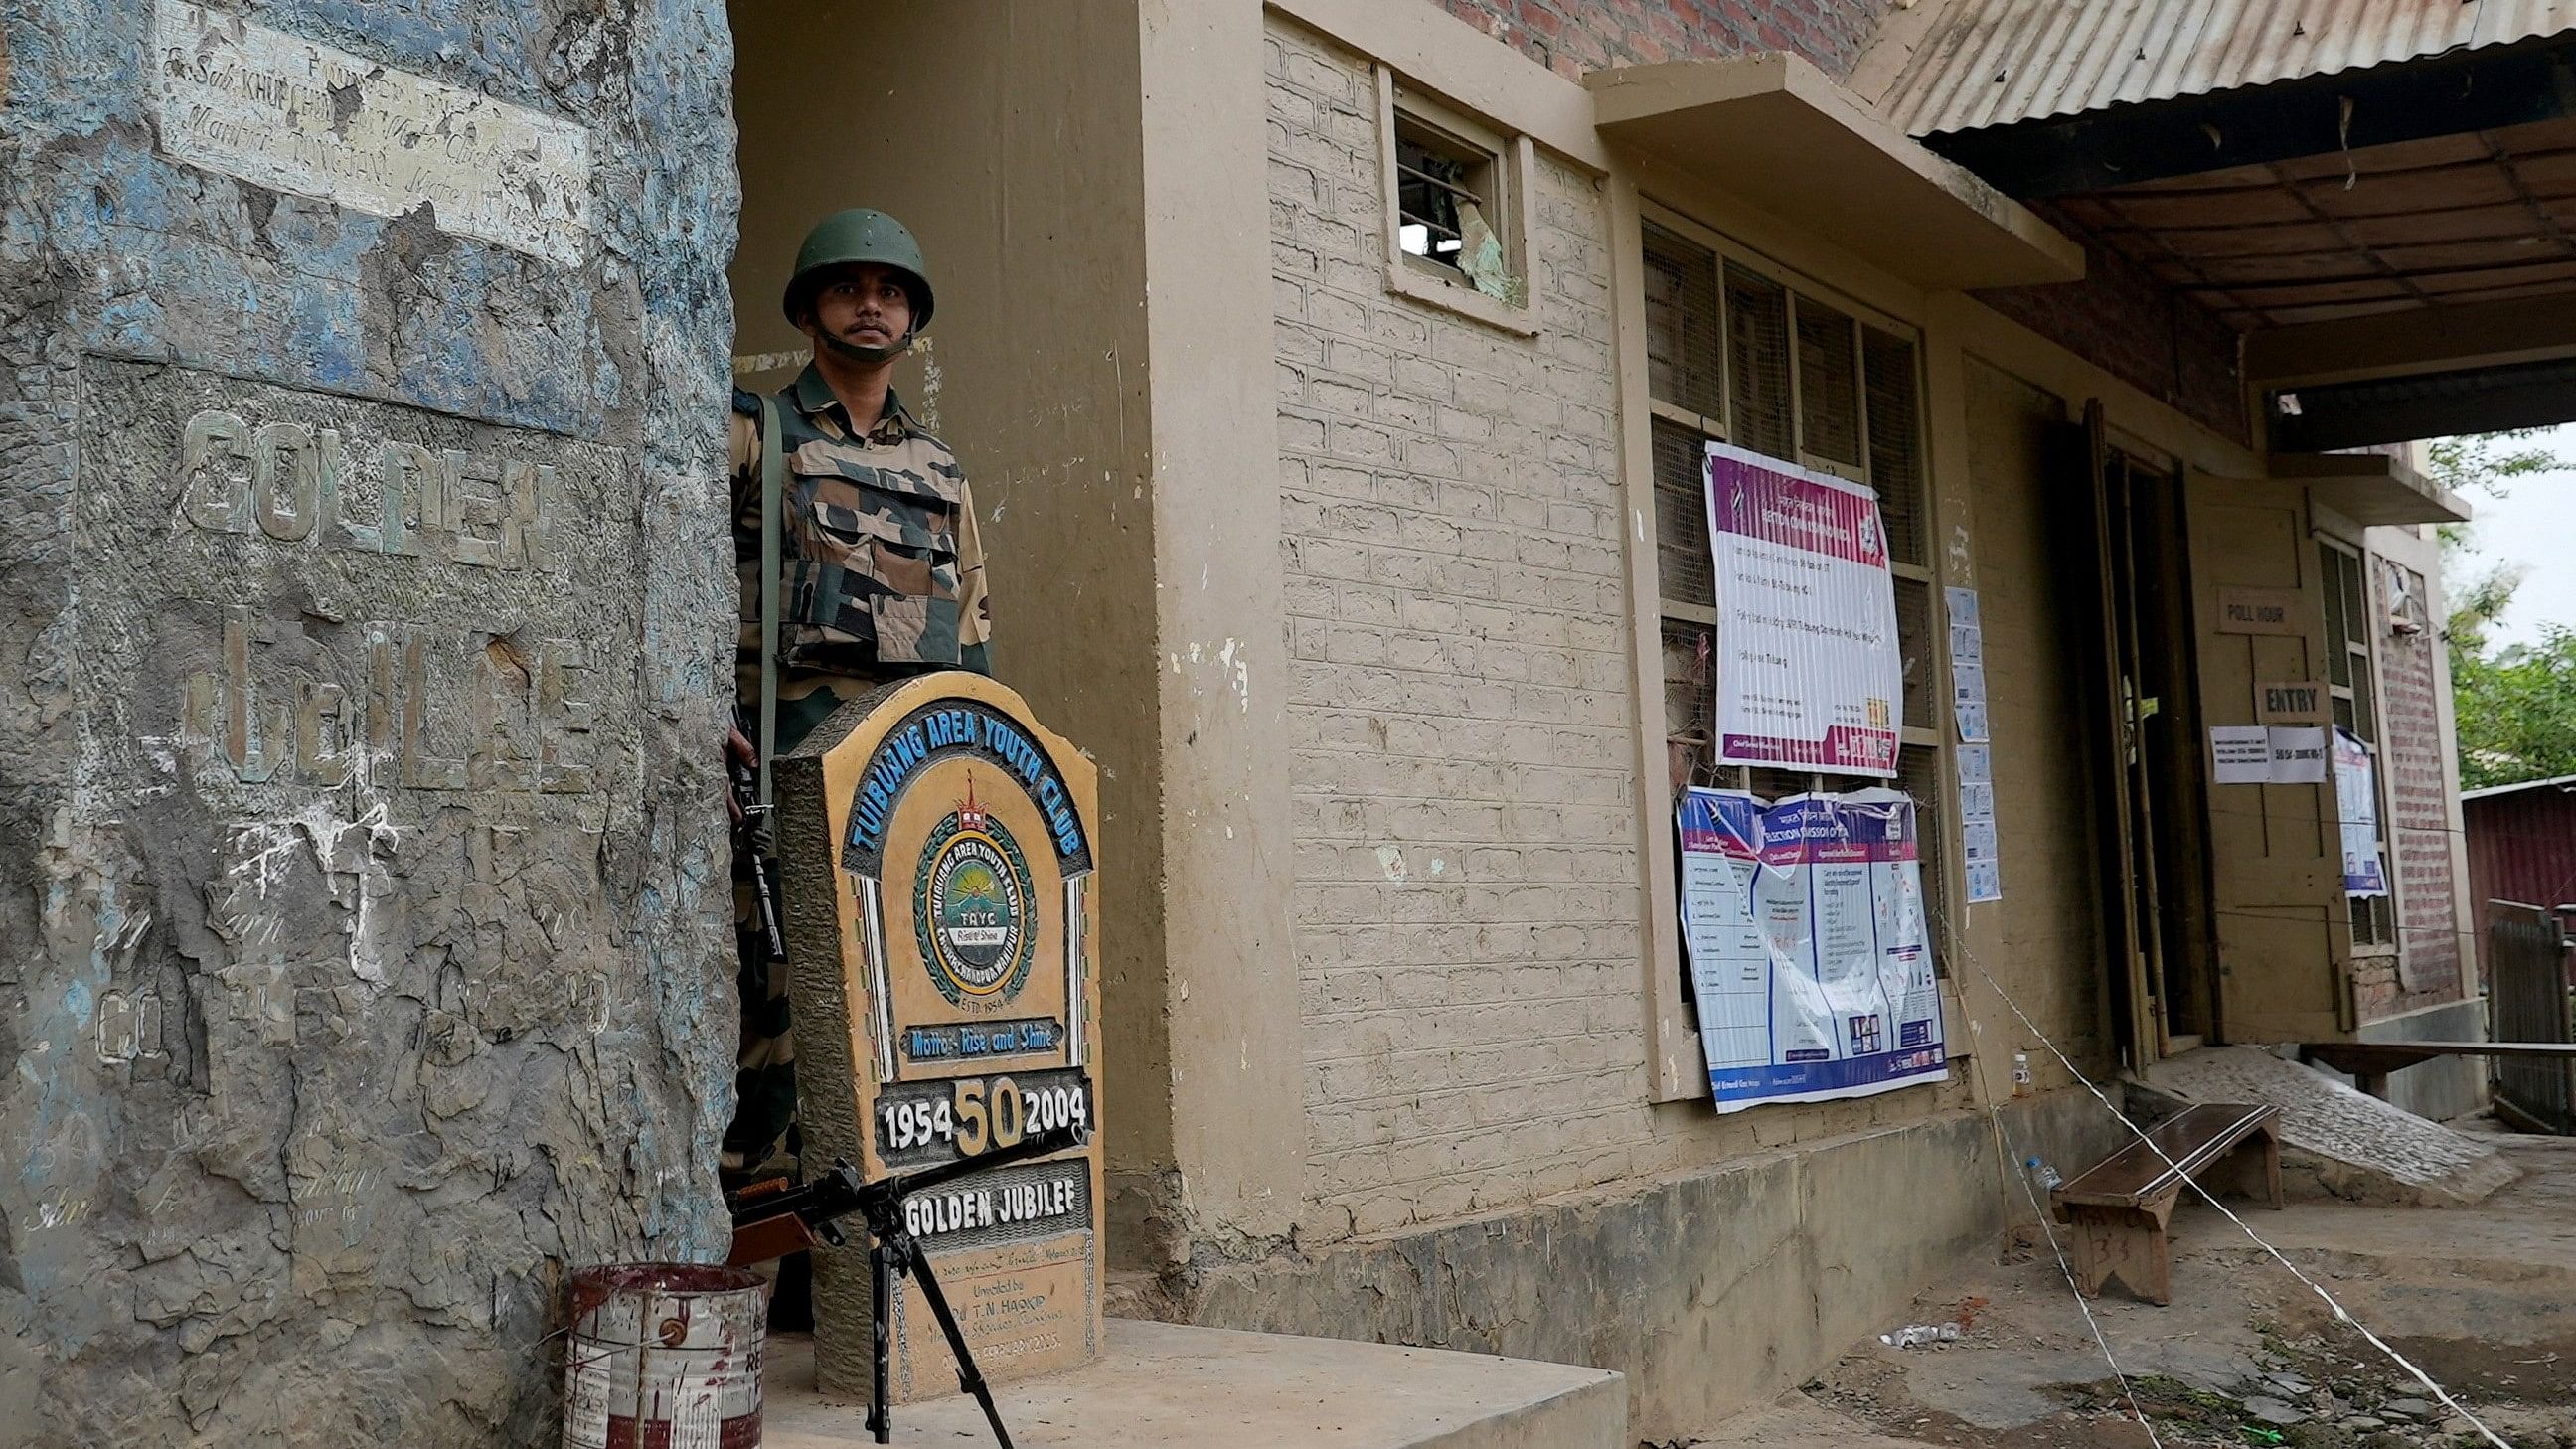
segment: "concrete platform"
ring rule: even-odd
[[[1623,1376],[1603,1370],[1437,1350],[1111,1319],[1103,1358],[1090,1366],[996,1390],[1003,1417],[1020,1449],[1399,1449],[1622,1449],[1630,1442]],[[787,1336],[771,1340],[765,1364],[766,1449],[830,1449],[868,1444],[864,1403],[828,1401],[816,1390],[811,1338]],[[893,1444],[954,1449],[991,1442],[974,1401],[962,1395],[897,1409]]]

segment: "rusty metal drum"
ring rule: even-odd
[[[766,1303],[761,1280],[748,1271],[709,1265],[640,1262],[581,1270],[572,1280],[572,1324],[566,1361],[563,1449],[756,1449],[761,1442],[762,1358]]]

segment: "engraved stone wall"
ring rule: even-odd
[[[178,3],[0,0],[0,898],[0,1289],[0,1438],[12,1444],[532,1445],[552,1437],[564,1273],[609,1258],[713,1256],[724,1235],[712,1177],[735,1036],[719,769],[732,605],[719,483],[734,204],[725,17],[716,0]]]

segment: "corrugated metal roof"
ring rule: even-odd
[[[2495,797],[2516,792],[2551,787],[2565,788],[2576,785],[2576,775],[2566,775],[2509,784],[2484,787],[2461,792],[2460,798],[2464,801]]]
[[[2500,44],[2576,29],[2576,0],[1945,0],[1928,0],[1925,13],[1892,16],[1863,59],[1856,79],[1895,72],[1874,99],[1882,117],[1916,137],[2090,111],[2116,104],[2176,98],[2424,57],[2455,49]]]

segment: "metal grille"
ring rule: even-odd
[[[1942,752],[1937,746],[1910,746],[1899,750],[1899,773],[1894,785],[1915,802],[1923,894],[1928,907],[1945,900],[1946,862],[1950,853]],[[1934,962],[1938,974],[1947,975],[1946,965],[1937,949]]]
[[[1668,619],[1661,623],[1661,651],[1667,750],[1672,789],[1677,793],[1684,785],[1709,782],[1712,758],[1711,729],[1714,710],[1713,686],[1708,671],[1711,631],[1704,625]]]
[[[1817,777],[1809,773],[1765,767],[1755,767],[1746,769],[1747,788],[1764,799],[1774,801],[1786,797],[1808,792],[1818,787]]]
[[[1483,214],[1488,210],[1492,157],[1438,136],[1401,114],[1396,121],[1399,227],[1399,240],[1402,251],[1453,268],[1461,266],[1467,225],[1471,219],[1483,227]]]
[[[1707,531],[1703,434],[1656,418],[1651,425],[1654,469],[1659,592],[1663,598],[1702,608],[1715,607],[1713,560]]]
[[[1734,444],[1771,457],[1795,461],[1795,442],[1790,413],[1790,360],[1787,293],[1782,287],[1729,262],[1725,268],[1728,357],[1729,428]]]
[[[2546,909],[2491,900],[2488,931],[2494,1040],[2549,1043],[2576,1042],[2576,1014],[2571,1014],[2567,959],[2559,921]],[[2506,1057],[2493,1062],[2497,1111],[2517,1126],[2564,1134],[2576,1134],[2576,1064],[2562,1059]]]
[[[1644,224],[1645,309],[1650,395],[1710,418],[1722,417],[1725,405],[1721,351],[1722,313],[1715,253],[1649,221]]]
[[[1894,582],[1894,598],[1902,669],[1904,722],[1911,727],[1943,729],[1935,690],[1934,651],[1936,640],[1933,617],[1932,585],[1926,581],[1898,577]]]
[[[1798,388],[1802,449],[1809,454],[1854,468],[1862,466],[1860,384],[1855,320],[1840,311],[1801,294],[1796,301]]]
[[[1869,480],[1878,492],[1890,554],[1896,561],[1920,566],[1928,563],[1925,534],[1927,505],[1922,464],[1915,347],[1910,341],[1870,328],[1863,328],[1863,346],[1868,428]]]

